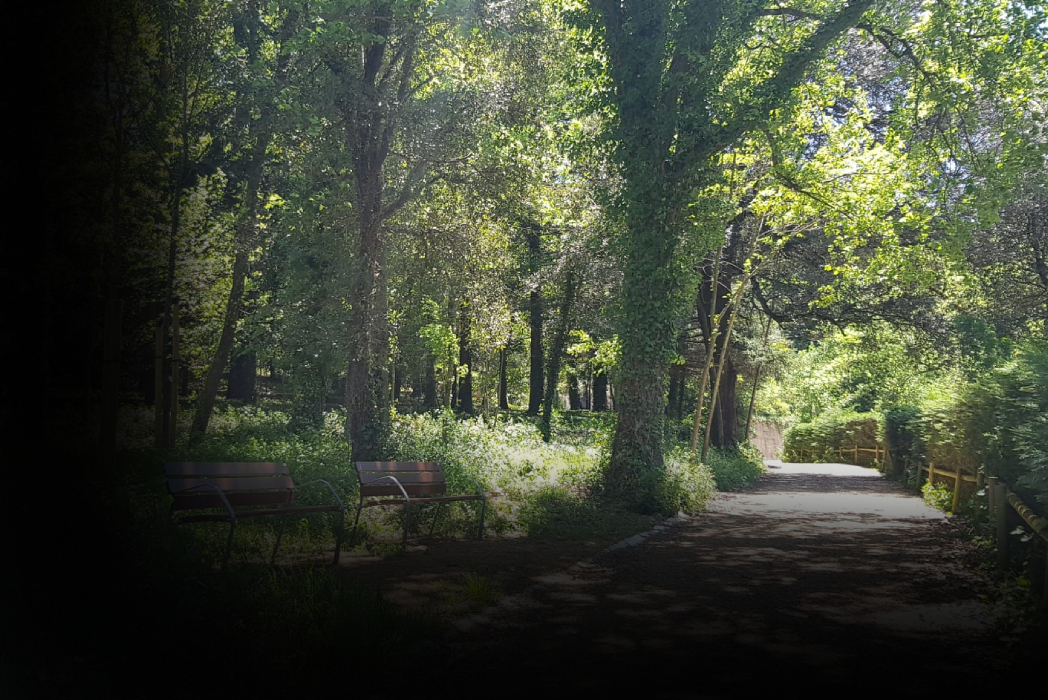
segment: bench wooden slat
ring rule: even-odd
[[[419,473],[402,473],[370,474],[360,473],[359,478],[360,484],[368,484],[376,482],[383,483],[392,483],[389,479],[390,475],[395,478],[403,485],[414,484],[428,484],[445,483],[446,479],[444,474],[440,472],[423,472]]]
[[[402,471],[407,472],[442,472],[443,471],[438,463],[432,462],[356,462],[355,465],[358,473],[379,472],[398,472]]]
[[[170,477],[187,477],[250,476],[254,475],[263,476],[290,475],[288,466],[284,463],[272,463],[208,462],[170,462],[165,464],[165,474]]]
[[[396,485],[389,482],[378,484],[368,484],[360,486],[360,492],[362,497],[391,495],[402,496],[402,491]],[[442,483],[440,484],[401,484],[412,499],[416,494],[421,495],[436,495],[446,493],[446,485]]]
[[[230,493],[224,494],[230,505],[234,508],[259,505],[287,505],[293,503],[293,492],[284,490],[252,493]],[[189,494],[179,494],[174,496],[172,511],[218,508],[225,511],[225,505],[220,497],[213,492],[200,491]]]
[[[225,477],[205,479],[183,478],[168,479],[168,490],[172,495],[188,489],[209,486],[214,486],[226,493],[277,490],[294,490],[294,484],[290,476],[274,476],[270,477]],[[202,493],[205,489],[200,488]]]

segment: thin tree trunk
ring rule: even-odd
[[[529,382],[528,415],[538,415],[542,406],[544,387],[544,373],[545,361],[543,349],[543,321],[544,311],[541,290],[536,288],[529,292],[529,320],[530,338],[529,357],[530,361],[529,374]],[[526,224],[524,228],[528,250],[528,272],[535,273],[539,268],[541,263],[542,249],[541,228],[534,224]]]
[[[259,135],[251,155],[241,216],[237,223],[234,240],[235,250],[231,290],[226,302],[226,308],[218,346],[209,368],[203,389],[199,398],[191,430],[191,438],[199,438],[205,434],[210,420],[221,379],[229,362],[230,354],[234,343],[236,327],[242,315],[244,290],[248,271],[250,251],[253,247],[257,217],[259,192],[266,151],[270,140],[269,130]]]
[[[429,410],[436,408],[438,403],[437,392],[437,384],[435,362],[435,358],[427,352],[425,370],[425,374],[422,385],[422,408]]]
[[[465,367],[465,373],[459,375],[458,410],[463,413],[470,415],[474,415],[473,389],[471,335],[472,321],[468,300],[461,305],[460,314],[459,357],[459,367]]]
[[[498,406],[500,410],[508,410],[508,388],[507,365],[507,353],[506,348],[501,348],[499,352],[499,376],[498,399]]]
[[[529,401],[527,414],[537,416],[541,408],[544,388],[544,367],[545,361],[542,342],[543,328],[543,308],[541,292],[534,290],[530,293],[529,311],[530,341]]]
[[[728,364],[727,355],[733,328],[739,307],[738,299],[734,295],[731,301],[731,309],[727,329],[718,353],[719,359],[716,376],[711,396],[711,402],[704,441],[700,461],[705,461],[709,449],[711,437],[711,430],[724,368]],[[738,293],[741,296],[742,290],[741,284]]]
[[[163,372],[164,382],[160,385],[161,395],[158,399],[162,405],[161,446],[169,446],[173,436],[170,427],[172,423],[171,408],[171,397],[175,394],[176,386],[171,377],[171,364],[167,356],[167,348],[172,334],[172,311],[175,305],[174,282],[177,253],[177,242],[181,216],[181,198],[184,191],[184,182],[188,165],[188,127],[182,126],[182,149],[174,176],[175,180],[170,207],[170,215],[169,240],[162,328],[161,334],[165,357]]]
[[[669,381],[669,393],[667,401],[666,413],[668,418],[675,421],[680,419],[683,415],[683,398],[685,385],[686,371],[686,366],[682,363],[673,363],[668,367]]]
[[[720,325],[720,312],[717,310],[720,286],[720,267],[722,252],[722,247],[716,251],[713,273],[711,280],[711,300],[708,312],[702,313],[701,286],[699,296],[700,318],[704,324],[703,328],[706,341],[706,356],[703,370],[699,374],[699,386],[697,396],[697,403],[693,425],[691,448],[693,457],[697,455],[702,413],[708,379],[714,358],[715,345]]]
[[[762,373],[763,363],[760,363],[756,368],[753,380],[753,385],[749,402],[745,424],[744,435],[744,440],[748,441],[750,438],[750,433],[751,423],[755,405],[755,399],[759,386],[759,381]],[[762,340],[762,354],[766,351],[772,320],[769,316],[766,322]]]

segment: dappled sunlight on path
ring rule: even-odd
[[[560,677],[567,688],[610,691],[641,676],[653,697],[693,697],[696,681],[710,696],[727,695],[755,685],[758,675],[844,691],[859,682],[902,697],[919,696],[938,686],[946,675],[973,689],[1008,660],[994,630],[991,612],[980,596],[989,591],[989,581],[963,564],[968,546],[952,521],[872,470],[846,465],[770,463],[769,473],[746,491],[719,495],[707,511],[639,539],[644,544],[613,549],[559,573],[538,577],[529,594],[513,597],[461,629],[442,651],[453,671],[517,678],[508,694],[522,698]]]

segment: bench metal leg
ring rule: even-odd
[[[337,534],[336,547],[333,564],[337,565],[339,561],[341,543],[343,534],[344,522],[344,518],[345,514],[344,509],[339,511],[338,533]]]
[[[228,562],[230,555],[233,538],[237,519],[233,518],[230,521],[230,528],[227,540],[227,549],[223,560],[222,567],[223,572],[227,570]]]
[[[435,512],[432,524],[431,523],[431,528],[429,532],[429,537],[432,537],[435,527],[436,522],[439,515],[440,508],[445,504],[443,503],[438,503]]]
[[[363,505],[363,498],[361,498],[355,518],[353,527],[350,539],[347,546],[350,548],[352,548],[355,535],[357,528],[360,515]]]
[[[280,526],[278,530],[278,534],[271,558],[271,566],[275,564],[275,557],[279,547],[284,529],[286,524],[286,516],[280,517]]]
[[[405,521],[404,526],[402,543],[405,548],[407,547],[408,533],[408,529],[410,524],[411,508],[410,499],[407,499],[405,505]]]

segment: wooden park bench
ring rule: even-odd
[[[477,489],[476,494],[448,495],[445,475],[440,465],[433,462],[355,462],[360,492],[360,499],[349,543],[352,547],[361,511],[364,507],[395,505],[402,505],[405,510],[403,542],[406,546],[412,504],[437,503],[438,507],[430,531],[431,536],[441,504],[464,501],[481,501],[481,506],[478,539],[482,539],[483,534],[486,497],[478,482],[470,477]]]
[[[344,507],[341,499],[328,482],[321,480],[309,482],[301,487],[319,483],[327,486],[335,500],[333,504],[300,506],[294,505],[296,489],[287,465],[282,463],[215,462],[170,462],[165,464],[168,493],[174,498],[170,510],[172,515],[184,511],[205,511],[176,517],[180,523],[207,522],[229,522],[230,526],[223,568],[228,561],[237,521],[243,518],[265,516],[287,516],[318,512],[339,512],[338,531],[333,563],[338,564],[343,530]],[[282,518],[272,557],[274,561],[286,521]]]

